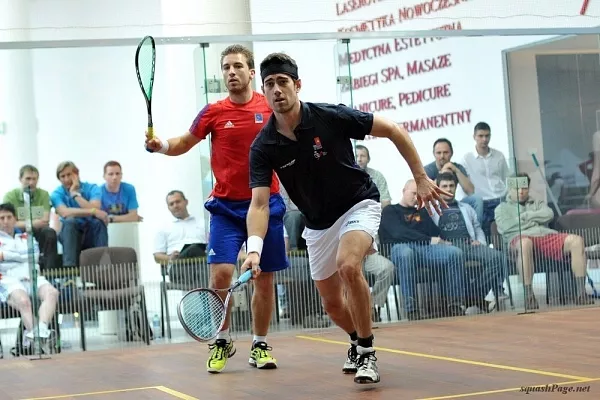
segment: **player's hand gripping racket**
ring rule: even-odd
[[[155,41],[152,36],[147,36],[142,39],[138,45],[135,56],[135,65],[138,81],[146,102],[148,121],[148,126],[147,130],[149,140],[154,137],[153,131],[152,112],[152,99],[155,69],[156,52]]]
[[[225,321],[229,302],[233,291],[242,285],[248,282],[252,277],[252,270],[248,270],[240,276],[236,282],[228,289],[220,289],[228,291],[225,301],[222,300],[216,290],[204,288],[200,288],[189,291],[181,300],[177,308],[178,317],[184,329],[191,337],[200,342],[208,341],[216,337],[222,328]]]

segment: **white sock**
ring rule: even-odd
[[[351,345],[356,346],[358,345],[358,341],[356,340],[350,340]]]
[[[228,343],[231,342],[231,337],[229,332],[229,328],[226,329],[221,331],[220,331],[217,336],[216,339],[223,339],[227,341]]]
[[[258,342],[262,342],[266,343],[266,336],[260,336],[254,335],[253,342],[254,343]]]

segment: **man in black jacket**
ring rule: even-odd
[[[411,179],[405,185],[402,198],[399,204],[391,205],[383,209],[379,232],[379,236],[382,247],[389,252],[392,261],[397,269],[401,284],[404,301],[404,306],[409,319],[419,319],[419,313],[416,307],[416,272],[418,267],[425,266],[432,268],[443,268],[444,281],[440,282],[448,304],[448,310],[447,314],[451,316],[464,315],[464,264],[461,250],[440,238],[440,231],[429,215],[426,209],[417,210],[416,183]]]

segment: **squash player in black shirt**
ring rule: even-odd
[[[296,62],[286,54],[274,53],[265,58],[260,65],[263,90],[274,113],[252,144],[250,152],[250,183],[252,198],[247,217],[248,238],[247,243],[248,256],[241,270],[253,269],[255,277],[260,273],[260,256],[268,226],[269,210],[269,187],[274,169],[278,175],[290,198],[304,215],[307,225],[302,237],[306,240],[312,277],[319,291],[326,312],[333,321],[350,335],[351,345],[343,369],[343,373],[355,373],[354,381],[358,383],[376,383],[380,380],[373,344],[369,288],[362,272],[362,261],[367,255],[376,251],[375,237],[378,231],[381,213],[378,190],[368,174],[356,165],[351,139],[362,140],[368,135],[390,139],[407,162],[415,178],[420,206],[441,213],[438,204],[446,206],[440,195],[444,193],[428,178],[415,148],[407,132],[391,121],[341,105],[321,104],[300,102],[298,96],[301,86]],[[347,294],[348,307],[344,303],[343,288]]]

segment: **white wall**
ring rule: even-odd
[[[160,6],[161,0],[16,0],[30,2],[30,40],[51,40],[94,39],[135,37],[142,37],[149,34],[158,36],[162,31],[162,20]]]
[[[34,95],[33,85],[31,81],[31,53],[26,50],[13,50],[9,51],[0,51],[0,190],[0,196],[12,188],[14,180],[18,177],[20,166],[37,159],[35,108],[32,108]],[[29,15],[28,2],[16,2],[8,0],[0,0],[0,42],[24,41],[28,39],[28,30],[22,29],[28,25]],[[13,149],[23,149],[17,152]]]
[[[100,48],[46,49],[33,51],[35,98],[39,128],[37,139],[40,151],[37,164],[41,172],[40,186],[51,191],[59,185],[55,175],[56,164],[64,160],[72,160],[81,169],[81,179],[102,184],[102,165],[109,160],[118,160],[123,166],[124,180],[136,186],[143,222],[140,226],[140,242],[143,279],[159,279],[159,271],[152,258],[154,235],[161,225],[172,218],[166,207],[165,194],[172,189],[182,190],[189,200],[189,212],[201,217],[204,212],[203,203],[210,193],[203,190],[202,181],[210,173],[206,156],[207,142],[181,157],[171,157],[147,153],[143,147],[146,118],[145,103],[137,82],[134,65],[135,47],[98,47]],[[35,1],[31,16],[34,39],[72,39],[141,37],[147,34],[170,36],[182,34],[205,35],[217,33],[238,34],[249,32],[249,25],[238,22],[249,19],[248,8],[240,7],[239,0],[226,0],[218,3],[187,0],[106,2],[91,1],[45,0]],[[196,83],[199,78],[202,91],[204,73],[198,44],[158,46],[153,106],[153,117],[156,135],[167,138],[183,134],[188,130],[199,109],[204,105],[203,96],[198,96]],[[211,45],[208,55],[207,70],[219,74],[219,48]],[[201,24],[220,17],[218,26]]]
[[[352,91],[354,107],[382,99],[391,98],[393,108],[380,113],[397,122],[413,121],[451,112],[470,110],[470,119],[461,124],[413,132],[412,138],[425,163],[433,161],[432,144],[435,139],[444,136],[453,142],[456,160],[473,148],[472,127],[479,121],[487,121],[492,127],[492,145],[509,156],[509,147],[502,65],[502,50],[547,38],[546,37],[498,37],[445,39],[395,52],[395,40],[352,40],[349,51],[360,55],[364,50],[377,45],[389,44],[391,51],[351,65],[351,73],[354,79],[375,74],[379,80],[379,84]],[[276,0],[254,0],[252,4],[253,33],[280,33],[285,25],[286,32],[306,32],[356,30],[356,26],[366,27],[366,31],[390,30],[426,30],[440,27],[470,29],[499,28],[527,28],[598,25],[596,17],[600,14],[600,4],[590,3],[586,18],[578,15],[581,5],[579,0],[556,0],[541,2],[534,0],[509,0],[492,4],[479,0],[440,2],[410,2],[414,4],[424,3],[427,11],[432,4],[437,11],[411,19],[398,18],[415,14],[409,4],[400,6],[397,2],[375,2],[371,5],[340,15],[336,15],[345,2],[314,0],[303,1],[295,0],[288,1],[277,21],[267,21],[271,15],[265,12],[278,6]],[[296,43],[268,43],[254,44],[258,59],[272,51],[284,50],[298,61],[303,84],[301,98],[305,101],[350,103],[350,92],[341,92],[334,79],[338,75],[348,75],[348,66],[339,65],[339,59],[333,54],[337,45],[333,42],[311,42],[299,47]],[[381,171],[386,176],[393,201],[399,201],[403,184],[410,176],[410,172],[393,145],[385,140],[369,140],[364,143],[370,150],[372,158],[370,166]],[[400,106],[397,99],[400,92],[409,92],[449,83],[452,97],[408,106]],[[408,76],[406,64],[418,60],[431,59],[448,53],[453,66],[419,75]],[[383,84],[382,69],[397,67],[403,78]],[[374,27],[370,22],[365,25],[361,22],[392,15],[395,23],[385,27]],[[438,11],[442,4],[455,5]],[[560,14],[567,17],[552,17]],[[342,44],[336,49],[341,52]]]
[[[135,48],[120,47],[112,48],[34,50],[34,76],[39,127],[38,138],[39,154],[38,167],[41,171],[40,186],[51,191],[59,185],[55,175],[56,166],[63,160],[71,160],[79,166],[82,180],[102,183],[103,164],[109,160],[118,160],[123,166],[124,180],[136,186],[140,207],[139,212],[145,219],[142,225],[140,258],[145,265],[151,263],[152,240],[158,225],[170,217],[165,204],[165,194],[172,189],[182,189],[190,201],[190,212],[200,212],[203,199],[200,185],[195,184],[196,179],[201,180],[200,159],[197,149],[181,157],[173,158],[147,153],[143,147],[146,113],[145,104],[135,76],[133,64]],[[155,84],[154,117],[156,131],[163,136],[169,137],[185,132],[195,115],[196,110],[193,80],[193,48],[178,47],[179,59],[184,61],[186,53],[190,62],[179,64],[180,80],[170,80],[166,73],[167,67],[164,57],[159,59]],[[181,101],[179,105],[169,104],[173,96]],[[161,47],[160,55],[170,52]],[[188,87],[187,93],[180,86]]]

